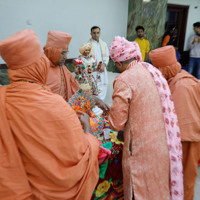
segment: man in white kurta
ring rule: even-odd
[[[100,28],[96,26],[93,26],[91,29],[91,38],[89,42],[92,44],[91,55],[97,60],[97,64],[100,62],[102,62],[102,66],[100,70],[101,81],[99,82],[98,83],[98,87],[100,90],[98,97],[99,98],[104,101],[105,97],[106,97],[108,81],[107,73],[107,69],[106,68],[108,64],[109,60],[109,52],[108,47],[106,43],[100,39]]]

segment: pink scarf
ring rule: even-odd
[[[174,105],[169,87],[166,80],[162,75],[160,71],[148,63],[144,62],[142,62],[142,64],[149,72],[152,76],[154,80],[160,96],[161,98],[161,102],[163,109],[163,113],[165,124],[167,143],[169,152],[170,166],[170,190],[171,200],[182,200],[183,198],[183,185],[182,152],[182,148],[180,134],[180,130],[178,125],[177,114],[176,116]]]

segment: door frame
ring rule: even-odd
[[[177,12],[182,14],[182,16],[178,16],[183,18],[181,19],[177,19],[176,24],[177,27],[178,25],[178,47],[180,52],[182,52],[184,49],[185,39],[187,24],[188,18],[189,6],[174,4],[167,4],[167,11],[172,11]],[[181,23],[181,27],[180,25]]]

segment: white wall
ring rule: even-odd
[[[121,73],[118,73],[108,72],[108,79],[107,92],[106,97],[104,101],[106,103],[110,106],[112,105],[112,99],[113,89],[113,85],[114,79]]]
[[[0,25],[1,29],[0,34],[0,40],[1,40],[18,31],[24,29],[33,29],[40,39],[42,47],[45,45],[48,31],[51,30],[56,30],[70,33],[72,36],[72,40],[70,44],[68,58],[73,58],[78,56],[79,54],[78,50],[81,44],[87,42],[90,38],[90,28],[95,25],[100,26],[101,28],[101,37],[109,46],[115,36],[118,35],[126,37],[128,10],[128,0],[0,0]],[[5,63],[1,59],[0,63]]]
[[[193,33],[194,35],[193,28],[193,23],[198,22],[196,21],[200,21],[200,0],[168,0],[168,3],[173,4],[185,5],[189,6],[188,18],[186,32],[184,48],[184,50],[187,50],[188,48],[188,44],[189,40],[192,35]],[[198,8],[195,8],[196,7]]]

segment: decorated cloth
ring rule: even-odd
[[[146,53],[148,53],[150,50],[150,44],[148,40],[144,38],[143,39],[137,38],[133,41],[137,42],[140,48],[141,53],[142,57],[142,61],[145,61],[146,57],[145,59]]]
[[[110,53],[110,55],[111,59],[115,62],[120,62],[128,60],[132,58],[136,58],[137,61],[142,61],[142,56],[140,50],[140,48],[137,42],[131,42],[125,39],[124,37],[116,36],[111,44],[109,49]]]
[[[90,51],[92,47],[91,43],[85,43],[87,44],[82,44],[80,48],[79,47],[79,51],[82,55],[84,53],[86,49],[90,49]]]
[[[111,153],[111,154],[108,160],[104,163],[99,166],[100,171],[99,176],[99,180],[93,193],[92,200],[108,200],[112,199],[123,200],[124,198],[123,182],[122,165],[122,154],[123,142],[119,141],[117,138],[117,132],[115,132],[111,130],[110,137],[110,139],[105,140],[102,135],[98,138],[102,146],[108,149],[110,149]],[[109,126],[108,124],[107,129]]]
[[[75,112],[80,111],[85,112],[89,115],[92,115],[92,109],[94,108],[95,104],[94,100],[88,93],[84,92],[81,90],[78,91],[70,98],[68,102],[69,104]]]
[[[88,133],[84,133],[79,120],[75,113],[63,99],[63,98],[48,91],[43,84],[45,84],[49,66],[49,62],[42,52],[40,59],[35,55],[35,60],[27,65],[23,64],[16,69],[10,68],[9,71],[10,85],[0,87],[0,113],[1,117],[0,124],[0,155],[0,199],[13,200],[13,199],[36,200],[58,199],[62,200],[71,199],[90,199],[93,191],[98,180],[98,162],[99,142],[95,137]],[[0,42],[0,53],[4,51],[6,56],[1,56],[6,62],[15,55],[15,63],[22,62],[22,56],[17,57],[17,52],[24,51],[24,64],[29,57],[33,57],[38,49],[33,46],[35,45],[41,48],[34,31],[30,30],[25,30],[11,36],[4,41]],[[32,47],[32,54],[27,50]],[[10,45],[16,48],[10,48]]]
[[[149,64],[143,63],[132,62],[124,72],[117,76],[114,82],[113,105],[112,103],[109,119],[112,129],[117,130],[121,130],[125,125],[123,156],[124,195],[128,199],[132,197],[132,186],[134,189],[134,195],[136,199],[183,199],[182,167],[181,162],[182,156],[181,152],[180,133],[178,128],[176,115],[173,113],[174,109],[169,89],[167,83],[158,70]],[[146,179],[143,178],[144,172]],[[160,166],[156,166],[158,162]]]
[[[72,74],[67,68],[66,66],[58,66],[57,64],[60,57],[63,49],[68,49],[69,44],[71,39],[72,38],[70,34],[57,31],[49,31],[46,46],[44,46],[44,52],[47,57],[50,61],[50,66],[49,73],[47,79],[46,85],[50,88],[53,93],[61,95],[67,102],[75,92],[79,90],[79,85],[77,81],[75,79]]]
[[[93,98],[88,93],[84,92],[81,90],[80,90],[74,94],[69,100],[68,102],[69,104],[75,112],[80,111],[87,113],[90,117],[90,125],[92,130],[92,134],[97,137],[102,133],[104,124],[103,119],[104,118],[101,118],[97,117],[95,113],[93,112],[93,108],[95,108],[95,103]]]
[[[101,81],[101,80],[97,79],[99,78],[94,76],[96,75],[97,76],[98,74],[94,72],[97,70],[97,63],[95,59],[91,56],[87,56],[81,55],[76,59],[74,59],[75,67],[75,79],[79,82],[80,86],[80,87],[84,87],[82,89],[86,86],[90,86],[91,89],[87,92],[89,92],[94,95],[98,95],[100,91],[98,88],[97,84],[98,80]],[[91,45],[90,43],[87,44]],[[88,87],[86,87],[87,90]]]
[[[97,59],[97,65],[101,62],[107,66],[109,61],[109,53],[108,48],[106,43],[100,39],[99,38],[99,42],[96,41],[91,38],[89,41],[92,45],[92,48],[90,54],[96,61]],[[98,98],[101,98],[99,99],[104,100],[106,96],[107,92],[108,77],[107,72],[107,68],[105,67],[103,72],[100,73],[100,77],[101,81],[97,83],[99,90],[100,88],[100,93],[98,94]],[[94,77],[97,77],[97,72],[94,72]]]

